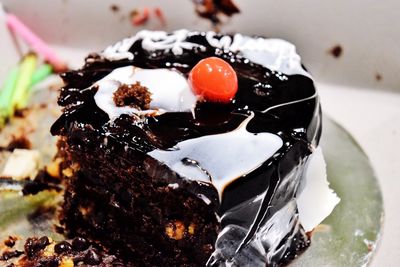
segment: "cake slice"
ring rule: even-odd
[[[81,236],[103,245],[112,253],[140,266],[275,266],[288,263],[311,243],[305,231],[310,231],[328,215],[338,201],[335,195],[329,196],[323,213],[314,212],[315,218],[308,220],[306,230],[301,224],[297,196],[311,186],[304,182],[327,178],[309,177],[321,172],[307,171],[309,158],[317,148],[321,133],[321,113],[319,99],[311,76],[303,67],[293,45],[283,40],[248,37],[240,34],[223,35],[212,32],[194,32],[180,30],[170,33],[159,31],[142,31],[107,48],[102,52],[89,55],[81,69],[63,74],[65,86],[61,91],[59,103],[63,108],[63,115],[53,124],[52,133],[60,136],[60,150],[64,156],[66,189],[61,220],[70,237]],[[307,209],[306,201],[303,193],[301,208]]]

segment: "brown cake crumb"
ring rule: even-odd
[[[25,118],[27,115],[29,111],[29,109],[27,108],[22,108],[24,109],[19,109],[15,110],[14,117],[21,118]]]
[[[12,258],[16,258],[22,255],[23,253],[22,251],[14,250],[12,251],[5,251],[0,257],[0,261],[6,261]]]
[[[343,54],[343,49],[341,45],[336,45],[330,49],[329,52],[333,57],[338,58]]]
[[[9,236],[4,242],[4,243],[7,247],[12,248],[15,244],[18,239],[18,238],[13,236]]]
[[[119,12],[120,8],[118,5],[114,4],[113,3],[110,7],[111,11],[115,12]]]
[[[36,255],[43,249],[49,245],[50,243],[50,241],[48,237],[44,236],[40,238],[28,238],[24,246],[24,249],[26,254],[28,258],[29,259],[33,258]]]
[[[210,20],[214,23],[220,23],[220,19],[217,15],[223,14],[227,16],[231,16],[236,13],[240,12],[239,8],[234,4],[232,0],[193,0],[196,6],[196,11],[199,16]]]
[[[115,104],[119,107],[128,106],[145,110],[150,108],[151,94],[145,86],[141,86],[140,82],[136,82],[134,85],[128,84],[122,84],[117,90],[114,94],[114,100]]]
[[[8,151],[12,151],[15,149],[31,149],[32,145],[29,139],[24,135],[17,136],[13,135],[12,138],[12,139],[6,148]]]

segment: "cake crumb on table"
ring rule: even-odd
[[[235,3],[231,0],[222,0],[218,1],[212,0],[193,0],[195,6],[195,10],[198,15],[203,18],[209,19],[213,24],[219,24],[221,21],[220,15],[222,14],[229,17],[237,13],[240,13],[240,10]]]
[[[18,239],[17,237],[13,236],[9,236],[4,242],[4,243],[7,247],[12,248],[15,244]]]
[[[111,11],[117,13],[115,12],[119,12],[120,11],[120,7],[118,5],[114,4],[113,3],[110,7]]]
[[[32,147],[32,145],[30,141],[26,135],[12,135],[12,138],[6,148],[8,151],[12,151],[15,149],[31,149]]]
[[[329,51],[329,52],[334,58],[338,58],[342,56],[343,52],[343,50],[342,46],[338,44],[338,45],[333,46]]]

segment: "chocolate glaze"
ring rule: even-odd
[[[280,219],[271,217],[292,203],[302,176],[302,169],[307,157],[318,144],[321,132],[321,114],[319,101],[312,79],[303,75],[286,75],[250,61],[239,54],[214,47],[207,42],[205,33],[191,32],[185,41],[202,45],[205,49],[194,47],[178,55],[166,50],[149,51],[143,48],[141,39],[134,42],[129,51],[134,55],[133,59],[109,60],[98,54],[90,54],[83,68],[77,71],[66,72],[62,76],[66,84],[62,89],[58,103],[65,108],[63,114],[54,124],[51,129],[52,135],[66,135],[71,128],[76,127],[83,129],[89,127],[95,130],[99,136],[108,136],[114,141],[104,146],[112,151],[123,151],[127,148],[146,157],[146,153],[156,149],[169,149],[180,142],[194,138],[233,131],[253,112],[254,117],[247,126],[247,131],[254,133],[272,133],[278,135],[283,141],[283,146],[259,167],[247,175],[236,180],[225,188],[218,213],[222,218],[222,227],[226,227],[226,233],[218,239],[215,252],[209,261],[208,266],[226,266],[224,264],[260,266],[267,264],[273,266],[288,262],[310,243],[298,221],[297,207],[288,208],[293,223],[286,236],[282,236],[279,244],[262,243],[266,253],[262,254],[253,247],[252,240],[264,230],[267,242],[269,233],[265,230],[266,225],[279,226]],[[116,68],[132,65],[142,68],[173,68],[187,76],[194,65],[204,58],[216,56],[230,63],[237,73],[239,84],[238,92],[231,104],[221,104],[198,102],[194,110],[194,115],[189,112],[171,112],[137,121],[124,114],[114,121],[110,121],[108,115],[96,106],[94,95],[97,89],[90,86]],[[233,245],[227,248],[225,239],[236,240]],[[241,205],[251,203],[251,207],[242,210]],[[244,232],[231,229],[236,227],[249,230]],[[217,201],[214,190],[210,199]],[[87,143],[91,140],[80,140]],[[223,34],[215,37],[222,38]]]

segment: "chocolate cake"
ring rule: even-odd
[[[223,35],[212,32],[194,32],[180,30],[172,33],[144,31],[107,48],[102,52],[89,55],[81,69],[63,74],[64,85],[58,100],[64,112],[51,128],[52,134],[60,136],[60,154],[64,155],[63,172],[67,183],[61,221],[70,237],[81,236],[100,244],[119,257],[138,266],[276,266],[287,263],[301,253],[310,243],[308,233],[329,214],[337,202],[336,195],[332,196],[330,203],[320,203],[313,198],[312,214],[316,214],[316,218],[307,217],[301,210],[307,210],[307,198],[312,195],[312,181],[318,178],[315,173],[324,175],[323,159],[318,147],[321,131],[321,110],[318,96],[311,76],[302,65],[293,45],[283,40],[248,37],[240,34]],[[324,211],[318,212],[320,205]]]

